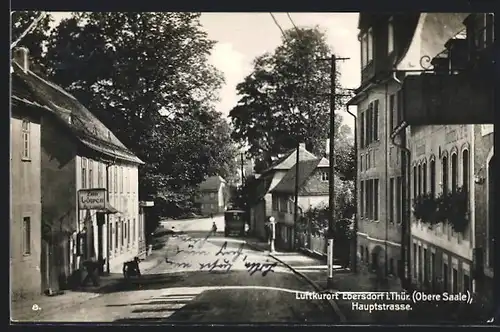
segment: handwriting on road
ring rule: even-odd
[[[213,261],[198,263],[200,271],[213,272],[219,272],[226,273],[230,272],[236,262],[240,259],[251,276],[259,272],[261,276],[265,276],[270,272],[275,272],[274,269],[277,265],[277,262],[272,263],[266,262],[265,263],[259,262],[247,261],[248,255],[243,256],[244,242],[235,250],[231,250],[227,249],[228,243],[226,240],[216,253]],[[182,236],[176,235],[171,236],[181,239],[179,240],[189,243],[188,250],[181,249],[177,246],[174,256],[181,254],[192,256],[206,256],[210,255],[210,252],[203,250],[198,250],[194,248],[194,245],[199,244],[198,248],[202,247],[211,234],[210,232],[204,239],[196,238],[192,238],[186,235]],[[187,262],[176,262],[166,258],[166,263],[179,268],[189,268],[193,267],[191,263]]]

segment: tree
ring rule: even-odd
[[[49,39],[50,24],[53,20],[51,15],[47,14],[35,27],[34,29],[23,37],[17,45],[17,47],[26,47],[30,53],[30,58],[32,61],[31,70],[40,74],[45,74],[47,69],[46,70],[44,55],[44,48]],[[40,16],[41,12],[37,11],[16,11],[11,14],[11,43],[12,43],[19,39],[25,30]]]
[[[233,148],[227,123],[212,107],[218,96],[217,92],[223,81],[221,73],[208,63],[208,57],[215,43],[201,29],[198,13],[94,13],[75,13],[71,18],[62,21],[52,34],[48,47],[47,60],[51,67],[51,78],[70,92],[94,113],[131,150],[146,163],[140,168],[139,179],[141,199],[155,199],[155,208],[151,215],[158,217],[177,216],[195,208],[194,202],[197,185],[208,176],[218,173],[231,173]]]
[[[336,171],[340,173],[344,178],[344,180],[353,180],[356,178],[357,164],[356,165],[355,143],[353,137],[352,132],[350,127],[346,125],[341,125],[335,139],[335,154],[336,160],[335,167]]]
[[[229,113],[234,127],[233,138],[238,141],[249,145],[249,154],[264,163],[261,168],[269,165],[272,158],[296,146],[297,142],[304,142],[309,150],[318,155],[323,155],[325,151],[325,144],[329,129],[330,102],[329,98],[331,66],[329,62],[318,60],[330,56],[331,50],[326,43],[325,34],[317,28],[288,29],[282,44],[272,53],[263,54],[255,59],[253,72],[244,79],[236,88],[241,97],[238,103]],[[340,125],[341,119],[338,115],[335,120],[337,130]],[[337,73],[335,88],[339,88],[339,74]],[[342,105],[339,98],[337,108]]]

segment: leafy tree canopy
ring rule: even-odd
[[[286,30],[282,44],[271,53],[263,54],[255,59],[253,71],[236,87],[241,99],[229,114],[234,127],[233,139],[249,144],[249,154],[257,159],[257,165],[261,168],[268,166],[273,158],[296,146],[297,142],[305,142],[308,149],[319,156],[324,154],[329,129],[330,103],[330,79],[331,67],[329,62],[320,60],[329,57],[332,51],[326,43],[325,34],[316,27]],[[337,132],[341,122],[341,117],[337,115],[335,120]],[[337,71],[336,88],[340,89],[339,76]],[[337,110],[343,102],[337,98]]]
[[[229,126],[213,106],[218,97],[218,90],[223,82],[222,74],[207,61],[215,42],[209,39],[201,27],[198,13],[96,13],[75,13],[68,19],[62,21],[52,32],[47,44],[47,52],[43,59],[51,80],[60,85],[71,93],[100,119],[130,149],[146,163],[140,170],[140,194],[142,198],[155,199],[158,204],[155,208],[158,215],[165,216],[182,213],[193,208],[195,192],[198,184],[208,176],[216,174],[227,177],[234,171],[235,149],[231,140]],[[35,48],[31,47],[31,55],[36,54]]]

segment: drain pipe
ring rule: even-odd
[[[404,288],[409,288],[411,277],[411,212],[410,208],[411,192],[410,173],[411,152],[406,145],[406,134],[405,129],[409,126],[404,120],[395,130],[391,135],[392,144],[401,149],[401,175],[403,179],[402,186],[404,189],[404,193],[401,208],[403,212],[401,226],[401,263],[404,268],[400,277]],[[398,79],[395,70],[392,77],[401,87],[403,83]],[[396,137],[400,134],[401,143],[396,143]]]
[[[358,154],[357,143],[358,145],[357,138],[357,116],[350,111],[349,108],[350,104],[346,103],[346,112],[353,117],[354,121],[354,152],[356,168],[356,178],[354,182],[354,205],[356,208],[354,223],[353,249],[351,268],[353,272],[357,273],[357,242],[358,224],[359,216],[357,210],[357,201],[358,203],[357,197],[358,193],[357,192],[358,184],[357,186],[358,180]]]

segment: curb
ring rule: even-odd
[[[313,286],[318,293],[321,293],[325,291],[316,283],[304,274],[295,269],[290,265],[282,260],[278,258],[273,254],[269,254],[269,256],[276,260],[287,267],[288,268],[297,275],[301,277],[305,280],[311,285]],[[335,301],[330,299],[326,299],[326,300],[329,304],[342,323],[346,322],[346,318],[341,311],[338,305]]]

